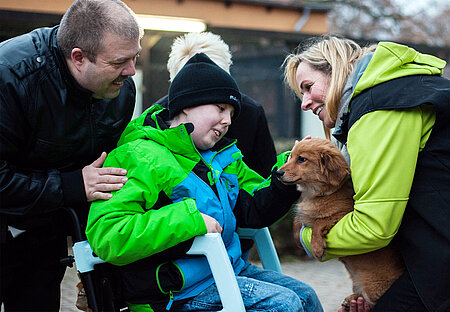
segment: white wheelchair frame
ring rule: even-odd
[[[245,312],[245,309],[242,298],[233,269],[220,234],[216,233],[209,233],[205,235],[196,237],[187,254],[194,255],[202,255],[206,256],[218,289],[223,308],[221,312]],[[281,273],[281,265],[268,228],[256,229],[241,228],[237,230],[240,238],[251,239],[254,241],[262,264],[264,268],[276,271]],[[74,258],[77,270],[81,273],[86,273],[94,270],[94,265],[105,262],[94,254],[87,240],[76,242],[73,247]]]

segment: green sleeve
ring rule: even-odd
[[[372,112],[365,115],[353,125],[349,132],[347,146],[351,161],[352,178],[355,191],[354,199],[355,203],[354,211],[346,215],[332,228],[327,236],[327,255],[325,260],[348,255],[370,252],[388,245],[398,230],[406,207],[413,180],[418,154],[425,144],[428,138],[435,120],[434,111],[429,105],[403,110],[384,110]],[[305,246],[309,249],[311,236],[311,229],[304,229],[302,233],[302,239]]]
[[[186,199],[177,203],[170,204],[157,209],[152,209],[156,202],[160,193],[169,182],[163,175],[163,171],[160,167],[151,165],[147,155],[138,152],[134,149],[129,151],[125,148],[112,151],[103,166],[124,168],[128,170],[128,181],[121,190],[113,192],[113,197],[106,201],[97,201],[92,203],[87,223],[86,234],[94,252],[105,261],[118,265],[124,265],[160,252],[198,235],[202,235],[207,232],[205,223],[193,199]]]

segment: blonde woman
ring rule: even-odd
[[[285,61],[285,80],[302,100],[302,109],[312,111],[323,123],[327,137],[333,135],[351,167],[355,193],[355,209],[336,224],[327,236],[327,255],[325,260],[342,256],[369,252],[383,247],[391,243],[397,245],[406,267],[405,272],[379,300],[373,311],[445,311],[449,308],[450,228],[449,210],[450,178],[449,80],[441,77],[445,62],[433,56],[420,53],[409,47],[390,42],[381,42],[376,46],[364,48],[351,40],[330,36],[317,38],[304,48],[288,56]],[[303,227],[299,236],[305,251],[310,252],[311,229]],[[362,302],[352,302],[355,310],[365,309]]]

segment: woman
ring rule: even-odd
[[[193,237],[215,231],[221,234],[237,279],[247,311],[323,311],[318,297],[311,287],[290,277],[254,266],[242,259],[236,227],[262,227],[270,225],[285,215],[300,195],[295,188],[282,185],[277,179],[264,179],[243,162],[243,156],[233,140],[224,137],[231,123],[239,115],[241,95],[234,79],[202,53],[193,56],[175,77],[169,89],[168,110],[156,104],[129,124],[115,149],[108,156],[104,164],[112,167],[115,163],[128,171],[128,182],[107,201],[93,203],[89,213],[86,234],[94,251],[103,259],[116,265],[121,279],[122,293],[132,311],[217,311],[222,309],[218,292],[208,264],[204,257],[185,256]],[[284,163],[285,155],[280,155],[279,164]]]
[[[450,279],[449,242],[450,172],[449,104],[450,80],[440,77],[446,62],[432,56],[423,54],[405,46],[388,42],[381,42],[376,46],[363,48],[351,40],[330,36],[326,36],[316,40],[300,52],[289,55],[286,59],[285,80],[302,100],[302,110],[311,110],[323,123],[328,138],[333,127],[333,135],[351,167],[355,193],[355,209],[336,224],[327,236],[327,259],[369,252],[383,247],[393,242],[400,252],[406,267],[405,272],[379,300],[373,311],[443,311],[449,308]],[[305,250],[310,251],[311,230],[304,227],[300,234],[300,240]]]

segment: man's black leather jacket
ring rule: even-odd
[[[22,229],[28,229],[49,224],[50,216],[64,206],[88,208],[81,169],[99,157],[103,151],[108,152],[114,148],[123,130],[131,118],[134,107],[136,90],[131,77],[126,80],[117,98],[109,100],[99,100],[92,98],[92,93],[80,87],[70,74],[65,61],[57,45],[57,26],[53,28],[42,28],[4,42],[0,44],[0,214],[3,226],[7,224]]]

